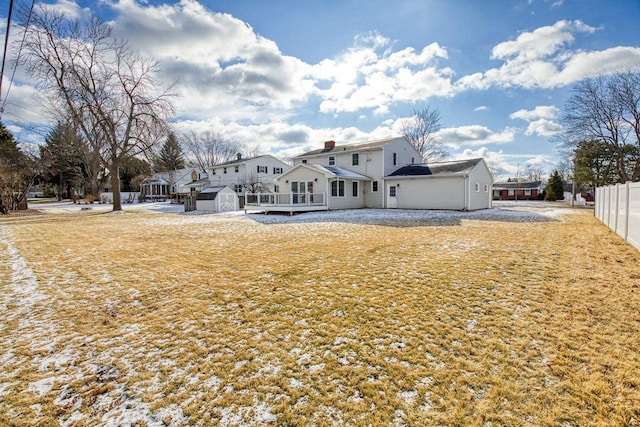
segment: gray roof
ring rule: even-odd
[[[417,164],[410,165],[402,167],[387,176],[389,177],[414,176],[445,175],[461,175],[469,173],[482,159],[478,158],[476,159],[441,162]]]
[[[300,155],[294,158],[302,158],[304,157],[334,152],[341,152],[346,151],[357,150],[372,149],[379,148],[390,142],[405,138],[403,137],[395,137],[391,138],[373,141],[359,143],[340,145],[336,145],[335,147],[318,149],[307,152]]]
[[[320,169],[324,169],[337,177],[341,178],[361,180],[371,180],[371,178],[342,168],[336,166],[320,165],[306,165],[311,166]]]
[[[260,155],[258,156],[251,157],[245,158],[235,159],[218,164],[210,166],[211,168],[224,167],[239,165],[251,160],[263,157],[266,157],[270,155]]]
[[[527,182],[520,181],[522,182],[495,182],[493,185],[493,189],[533,189],[540,188],[543,182],[539,181],[525,181]]]

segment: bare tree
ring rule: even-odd
[[[441,118],[439,109],[428,106],[420,110],[413,109],[411,118],[405,120],[401,126],[401,132],[415,147],[421,155],[424,162],[430,162],[444,160],[450,155],[449,151],[443,141],[437,138],[436,133],[441,129],[440,120]]]
[[[578,84],[566,105],[562,120],[565,130],[562,144],[564,149],[573,151],[581,141],[601,141],[605,146],[611,163],[616,165],[619,181],[640,181],[640,72],[624,72],[608,77],[602,76],[585,80]]]
[[[40,88],[51,96],[49,100],[53,109],[70,118],[93,152],[97,153],[110,175],[113,194],[113,211],[121,210],[120,185],[120,170],[123,160],[128,157],[141,155],[152,147],[165,134],[166,126],[165,120],[173,114],[174,110],[169,89],[162,89],[155,76],[159,69],[158,63],[131,49],[126,41],[115,39],[110,26],[96,17],[83,22],[70,20],[60,13],[44,6],[35,7],[31,19],[31,23],[26,29],[22,61],[30,75],[38,79]]]
[[[506,172],[505,170],[498,162],[494,161],[487,161],[486,163],[489,170],[493,177],[494,181],[498,181]]]
[[[219,164],[234,159],[238,153],[242,152],[243,147],[235,141],[227,139],[220,134],[209,131],[199,132],[191,131],[183,136],[183,140],[184,150],[187,155],[202,171],[206,171],[207,167]]]
[[[540,181],[542,176],[544,172],[543,168],[540,165],[531,163],[526,165],[525,174],[527,175],[527,179],[530,181]]]

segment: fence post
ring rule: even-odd
[[[625,241],[628,241],[629,228],[630,204],[630,181],[628,181],[624,184],[626,188],[625,214],[625,228],[624,237]]]

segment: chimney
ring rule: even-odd
[[[327,149],[331,148],[335,148],[336,142],[334,140],[324,141],[324,148]]]
[[[241,153],[237,153],[237,160],[241,160],[242,156],[242,155]]]

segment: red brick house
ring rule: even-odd
[[[495,182],[493,185],[493,200],[538,200],[542,198],[543,190],[541,181],[522,181],[518,182]]]

